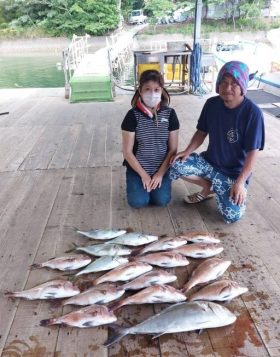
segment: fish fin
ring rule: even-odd
[[[108,327],[109,332],[109,336],[107,340],[108,341],[105,341],[103,345],[107,347],[111,346],[111,345],[120,340],[126,335],[128,334],[128,329],[122,327],[116,324],[110,324]],[[113,330],[113,332],[111,335],[110,330]]]
[[[155,335],[153,335],[152,339],[155,339],[161,336],[167,332],[164,331],[162,332],[161,332]]]
[[[91,327],[95,326],[92,321],[88,321],[86,322],[85,322],[81,325],[84,327]]]

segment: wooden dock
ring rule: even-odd
[[[224,224],[217,212],[214,199],[197,205],[185,205],[181,199],[186,193],[195,190],[181,181],[174,182],[172,202],[165,208],[150,207],[137,210],[131,209],[127,204],[125,194],[125,177],[122,165],[120,124],[129,106],[131,95],[118,95],[112,103],[86,103],[70,104],[64,98],[64,89],[17,89],[13,90],[0,90],[1,99],[0,112],[10,111],[9,115],[0,116],[0,232],[0,353],[2,357],[101,357],[105,356],[116,357],[158,357],[280,357],[280,163],[280,120],[265,113],[266,135],[266,146],[259,159],[250,188],[247,214],[240,222],[230,225]],[[115,227],[122,228],[130,227],[137,231],[161,235],[166,234],[171,235],[190,230],[207,230],[220,236],[225,251],[220,256],[231,260],[232,264],[225,276],[237,281],[249,288],[249,292],[234,300],[226,306],[237,315],[237,322],[232,326],[204,331],[200,336],[196,332],[171,334],[152,340],[150,336],[128,336],[108,349],[102,346],[108,335],[107,327],[78,329],[55,326],[51,328],[39,327],[40,320],[60,315],[69,311],[73,307],[56,307],[45,301],[10,300],[3,294],[7,291],[24,290],[63,274],[46,270],[30,270],[30,265],[35,262],[41,262],[55,256],[61,256],[74,244],[84,244],[89,242],[76,234],[72,227],[78,227],[82,229]],[[180,138],[180,150],[184,147],[194,131],[197,119],[205,99],[188,95],[172,97],[172,105],[176,110],[181,123]],[[128,325],[138,322],[160,310],[164,305],[143,306],[124,307],[118,311],[119,324]],[[174,286],[182,287],[196,263],[192,261],[189,267],[173,269],[179,278]]]

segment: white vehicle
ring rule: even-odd
[[[147,22],[147,16],[144,15],[142,9],[138,9],[140,10],[133,10],[130,15],[129,18],[129,24],[142,24]]]

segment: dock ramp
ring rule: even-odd
[[[100,50],[93,54],[86,54],[78,66],[70,80],[70,102],[73,103],[77,102],[96,101],[113,101],[112,85],[111,81],[109,64],[108,59],[108,54],[106,48]]]
[[[105,47],[92,54],[88,54],[88,41],[89,35],[81,36],[74,35],[68,48],[63,51],[63,66],[65,78],[65,98],[69,98],[71,103],[93,101],[113,101],[111,78],[110,75],[110,69],[108,57],[108,51]]]

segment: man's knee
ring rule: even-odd
[[[229,224],[232,223],[239,221],[243,216],[245,212],[245,206],[239,206],[235,205],[237,206],[233,208],[231,207],[226,207],[223,209],[219,209],[220,212],[225,222]]]

